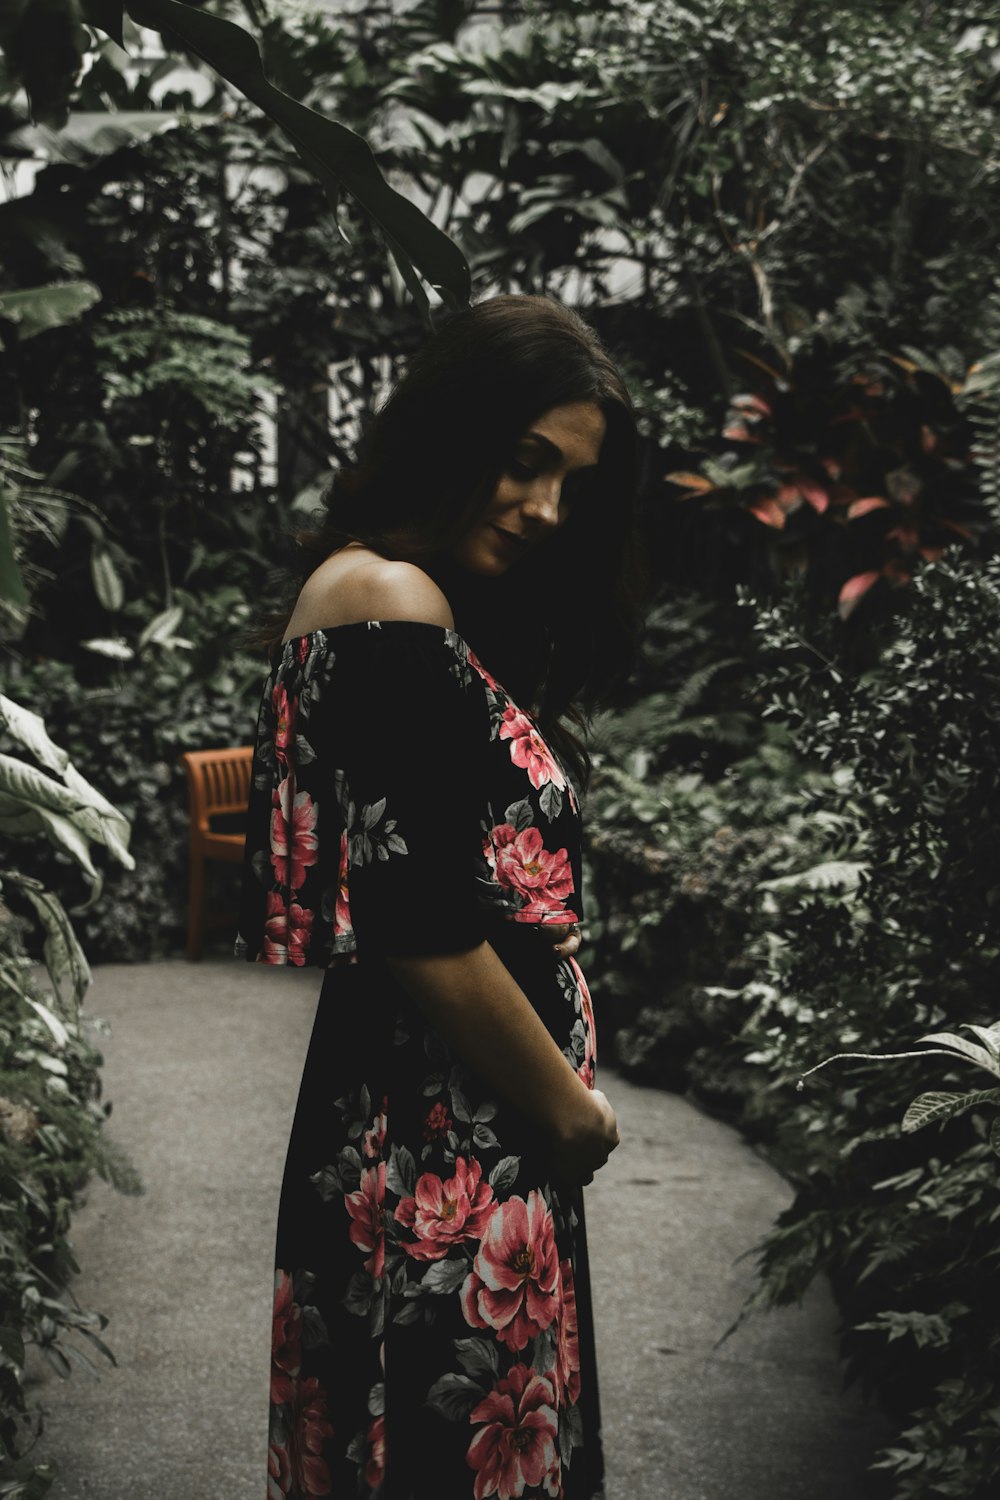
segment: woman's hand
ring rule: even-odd
[[[578,951],[581,944],[579,924],[547,924],[542,924],[542,935],[554,944],[554,951],[564,957],[572,956]]]
[[[590,1106],[585,1114],[575,1120],[570,1128],[556,1138],[552,1148],[553,1172],[557,1177],[569,1183],[586,1185],[592,1181],[594,1173],[604,1165],[620,1141],[615,1112],[603,1091],[596,1089],[586,1090]]]

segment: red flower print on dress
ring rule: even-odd
[[[526,1486],[537,1488],[554,1472],[558,1476],[560,1464],[556,1446],[557,1428],[554,1393],[549,1379],[519,1362],[470,1413],[470,1421],[487,1423],[473,1438],[466,1455],[467,1464],[477,1472],[474,1489],[475,1500],[496,1496],[498,1500],[514,1500],[523,1495]]]
[[[566,779],[536,727],[528,717],[511,703],[504,714],[499,730],[499,738],[511,740],[510,752],[513,763],[521,768],[526,769],[532,785],[536,790],[550,782],[560,788],[566,787]]]
[[[382,1483],[385,1473],[385,1425],[384,1414],[374,1418],[367,1435],[368,1455],[364,1470],[364,1481],[372,1490]]]
[[[338,883],[334,917],[334,938],[353,932],[350,912],[348,874],[348,837],[346,829],[341,831]]]
[[[302,1498],[330,1496],[331,1480],[328,1466],[322,1455],[324,1437],[334,1437],[334,1430],[327,1417],[327,1399],[325,1391],[314,1376],[297,1385],[293,1409],[289,1456],[293,1480]]]
[[[363,1154],[370,1159],[374,1159],[380,1155],[384,1143],[387,1126],[387,1096],[383,1096],[379,1113],[374,1116],[371,1127],[365,1130],[363,1138]]]
[[[294,739],[298,705],[298,699],[288,694],[283,683],[279,681],[275,686],[272,695],[272,707],[274,719],[274,744],[276,757],[280,764],[287,764],[287,750]]]
[[[382,1277],[384,1269],[384,1214],[386,1163],[382,1160],[375,1166],[362,1169],[359,1189],[345,1196],[345,1206],[353,1221],[349,1230],[349,1237],[353,1243],[369,1255],[363,1268],[376,1280]]]
[[[294,1377],[299,1376],[301,1359],[302,1309],[292,1298],[292,1277],[281,1269],[276,1269],[273,1309],[272,1336],[272,1361],[270,1387],[270,1401],[277,1405],[291,1401],[294,1393]]]
[[[489,671],[484,667],[470,647],[467,652],[469,662],[484,680],[491,689],[502,695],[503,691],[497,681]]]
[[[577,1070],[579,1078],[590,1088],[595,1087],[596,1041],[596,1029],[592,998],[582,970],[574,957],[570,954],[569,959],[580,997],[585,1029],[585,1055],[583,1064]]]
[[[446,1137],[453,1127],[453,1120],[443,1103],[439,1101],[433,1105],[426,1118],[422,1130],[423,1139],[429,1141]]]
[[[271,861],[277,884],[296,890],[303,884],[307,867],[315,864],[318,856],[318,839],[315,829],[317,818],[317,805],[306,791],[294,792],[295,781],[291,776],[286,776],[273,791],[270,836]]]
[[[292,1480],[289,1454],[286,1447],[272,1442],[269,1448],[268,1459],[268,1479],[267,1494],[268,1500],[284,1500],[290,1493]]]
[[[494,1327],[498,1338],[511,1350],[522,1350],[531,1338],[550,1326],[559,1309],[559,1266],[551,1213],[541,1193],[532,1188],[526,1201],[515,1195],[495,1208],[485,1231],[472,1268],[461,1289],[462,1312],[471,1327]]]
[[[314,912],[292,900],[287,908],[282,893],[277,891],[268,891],[266,895],[265,929],[262,945],[262,963],[304,965],[311,936],[311,929]]]
[[[426,1261],[442,1259],[453,1246],[465,1240],[479,1240],[493,1210],[494,1196],[492,1186],[481,1181],[482,1169],[478,1159],[467,1163],[464,1157],[458,1156],[455,1163],[455,1175],[443,1181],[433,1173],[425,1173],[417,1181],[414,1195],[400,1200],[394,1214],[395,1220],[409,1228],[418,1236],[417,1244],[406,1244],[402,1247],[413,1259]]]
[[[562,1291],[562,1306],[558,1329],[556,1352],[555,1377],[558,1395],[568,1404],[575,1404],[579,1397],[581,1387],[579,1342],[574,1275],[571,1261],[568,1257],[560,1262],[560,1275]]]
[[[490,863],[495,867],[498,883],[517,892],[529,904],[532,920],[537,920],[543,912],[557,910],[574,889],[571,863],[566,848],[551,852],[545,849],[541,832],[536,826],[530,826],[518,833],[511,823],[495,825],[491,832],[494,856]],[[518,915],[520,920],[527,920],[523,910]]]

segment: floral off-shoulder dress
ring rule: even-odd
[[[460,952],[489,940],[582,1080],[594,1086],[594,1022],[586,980],[575,958],[559,956],[541,926],[582,918],[580,812],[575,788],[530,715],[514,702],[455,631],[429,622],[363,621],[311,632],[286,643],[265,682],[257,729],[236,957],[263,964],[316,965],[325,970],[288,1151],[277,1220],[267,1500],[477,1500],[540,1497],[589,1500],[601,1493],[602,1469],[595,1353],[581,1190],[554,1177],[542,1133],[445,1044],[386,966],[385,957]]]

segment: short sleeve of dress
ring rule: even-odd
[[[393,621],[334,636],[338,661],[326,703],[323,745],[338,780],[338,799],[346,831],[349,909],[359,957],[421,955],[461,951],[478,945],[487,935],[476,889],[483,858],[482,806],[485,796],[485,749],[490,737],[489,711],[481,681],[469,665],[460,636],[430,623]]]

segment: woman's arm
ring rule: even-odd
[[[620,1141],[614,1112],[602,1091],[588,1089],[554,1041],[525,994],[488,941],[466,952],[386,958],[385,962],[437,1032],[472,1067],[494,1086],[497,1092],[540,1127],[549,1140],[555,1172],[569,1182],[588,1181]]]

